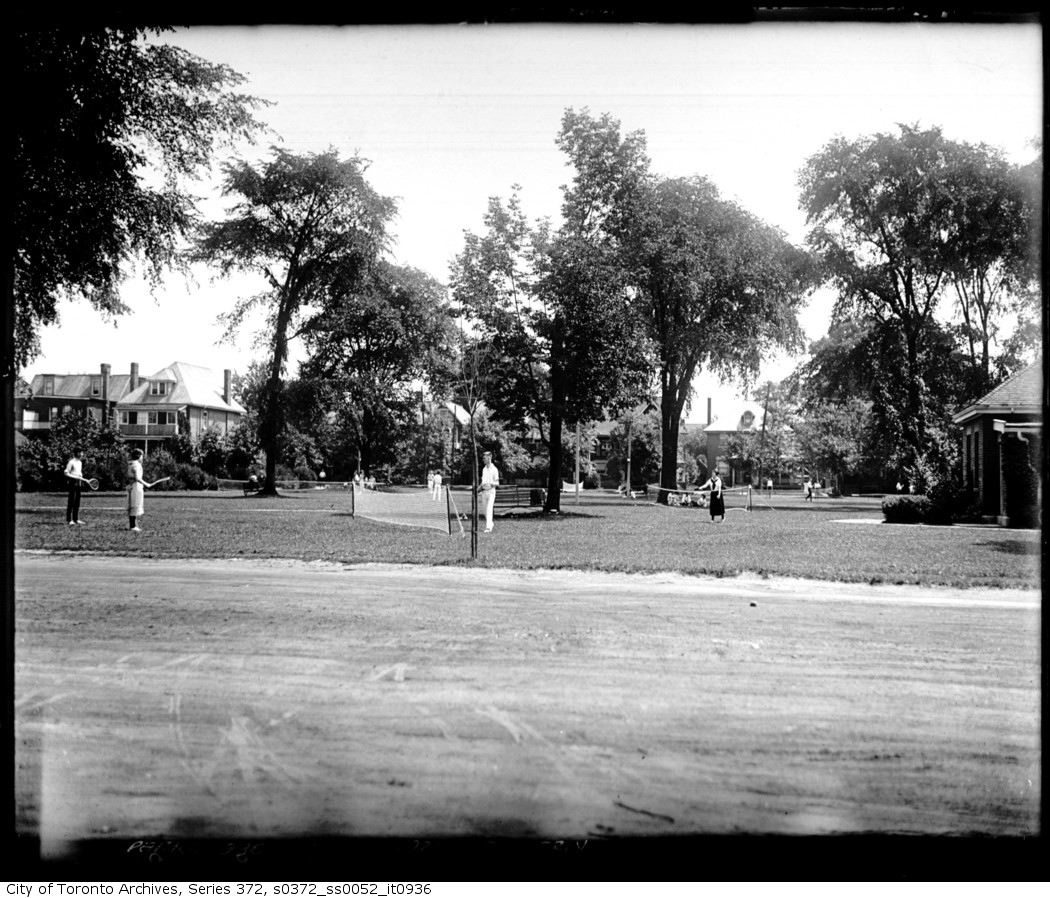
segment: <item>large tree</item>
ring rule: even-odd
[[[135,261],[143,260],[154,282],[180,259],[181,240],[192,226],[196,209],[186,180],[205,171],[216,149],[253,135],[259,127],[251,112],[261,102],[234,90],[244,79],[228,67],[207,62],[179,48],[146,40],[168,28],[112,28],[89,30],[70,26],[17,31],[9,40],[9,80],[20,87],[11,91],[12,130],[9,181],[12,190],[8,231],[14,295],[13,347],[4,346],[3,376],[29,363],[38,351],[38,329],[56,321],[59,298],[83,298],[105,315],[126,311],[118,289]]]
[[[624,199],[632,194],[645,175],[644,141],[633,135],[623,138],[616,120],[566,110],[557,142],[574,170],[573,182],[563,188],[562,225],[553,235],[546,220],[529,225],[515,190],[507,204],[493,197],[484,220],[488,230],[481,236],[466,233],[464,249],[453,262],[451,280],[454,297],[486,345],[485,403],[503,418],[519,427],[534,423],[549,457],[545,512],[560,511],[564,425],[592,420],[635,399],[648,383],[648,340],[632,323],[631,285],[615,238],[623,229],[614,219],[627,209]]]
[[[878,358],[879,377],[871,380],[874,416],[893,425],[900,447],[893,453],[920,487],[933,482],[944,470],[951,451],[945,397],[935,389],[951,346],[935,315],[954,274],[960,287],[980,281],[1002,255],[1002,242],[975,219],[1001,206],[994,178],[990,188],[975,161],[989,162],[987,151],[947,140],[938,128],[900,127],[898,134],[881,133],[853,140],[835,139],[807,161],[800,175],[801,199],[812,228],[808,241],[822,256],[827,279],[838,291],[832,322],[860,321],[867,358]],[[978,297],[968,289],[970,308]]]
[[[675,489],[680,420],[700,366],[725,378],[739,377],[747,381],[756,378],[763,357],[774,348],[801,348],[796,312],[813,279],[810,256],[789,243],[782,233],[719,195],[715,187],[703,177],[660,179],[650,189],[644,216],[639,214],[630,245],[639,286],[639,301],[658,352],[662,450],[661,487]],[[661,490],[660,501],[666,501],[668,492]]]
[[[300,377],[325,384],[344,433],[364,468],[393,460],[400,432],[415,416],[423,386],[447,382],[456,334],[445,288],[428,275],[416,269],[381,261],[363,282],[344,283],[339,278],[330,284],[322,304],[304,325],[303,333],[309,356],[300,371]]]
[[[999,150],[982,145],[960,145],[949,161],[954,166],[945,262],[955,295],[956,309],[962,323],[961,334],[970,361],[971,373],[969,392],[975,398],[987,392],[995,383],[993,349],[1008,313],[1014,313],[1024,321],[1038,313],[1037,291],[1029,289],[1038,283],[1040,258],[1041,160],[1020,168],[1010,164]]]
[[[279,440],[283,424],[283,386],[289,345],[314,308],[324,304],[334,283],[346,292],[367,281],[387,241],[387,226],[396,211],[394,201],[377,193],[365,178],[366,163],[356,156],[343,161],[334,149],[318,154],[298,155],[273,147],[272,158],[256,167],[242,160],[225,165],[224,195],[238,198],[224,221],[205,224],[195,246],[194,259],[216,264],[224,275],[237,270],[261,274],[267,287],[257,294],[240,298],[226,319],[229,336],[236,332],[253,309],[265,310],[268,339],[268,375],[262,418],[262,444],[267,456],[265,494],[276,495],[275,479]]]

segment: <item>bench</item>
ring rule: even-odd
[[[507,485],[498,487],[495,498],[494,509],[509,509],[519,507],[532,507],[532,493],[540,488],[515,485]],[[545,490],[540,489],[541,494],[545,500]]]

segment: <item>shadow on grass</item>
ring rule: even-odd
[[[595,519],[607,517],[605,515],[571,510],[562,510],[556,513],[545,513],[541,510],[517,511],[498,513],[494,515],[495,520],[515,521],[527,521],[531,520],[546,521],[554,523],[561,521],[580,518],[589,519]]]
[[[1041,547],[1039,542],[1035,541],[1028,542],[1020,540],[1011,539],[1000,542],[994,542],[990,541],[976,544],[979,547],[987,547],[993,550],[1004,554],[1017,555],[1027,555],[1036,556],[1041,553]]]

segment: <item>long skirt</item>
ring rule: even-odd
[[[725,514],[724,499],[721,495],[712,494],[710,500],[710,515],[712,519],[717,516],[724,517]]]
[[[127,490],[128,502],[128,515],[138,517],[144,515],[144,489],[142,484],[136,482],[130,485]]]

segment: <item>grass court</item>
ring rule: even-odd
[[[546,519],[526,509],[498,518],[494,533],[480,536],[478,563],[469,562],[469,539],[350,516],[346,493],[316,490],[271,500],[228,493],[148,494],[143,533],[127,533],[121,493],[84,496],[82,528],[66,526],[61,494],[18,496],[16,574],[16,826],[46,859],[71,865],[101,851],[121,879],[141,875],[146,861],[128,850],[145,839],[164,848],[174,878],[189,878],[224,845],[237,845],[274,879],[290,874],[260,865],[330,839],[388,839],[418,874],[461,879],[463,868],[409,855],[418,840],[437,840],[433,860],[455,858],[462,838],[528,847],[568,838],[590,846],[590,878],[643,876],[624,868],[626,839],[824,835],[975,835],[1028,839],[1039,831],[1041,793],[1038,532],[883,525],[877,498],[804,501],[784,494],[712,525],[705,509],[669,508],[605,495],[565,497],[562,515]],[[357,876],[378,876],[391,855],[364,849],[354,856]],[[776,856],[789,867],[811,856],[792,842]],[[980,855],[969,849],[952,854],[956,874]],[[726,857],[714,857],[707,868],[736,879]]]

